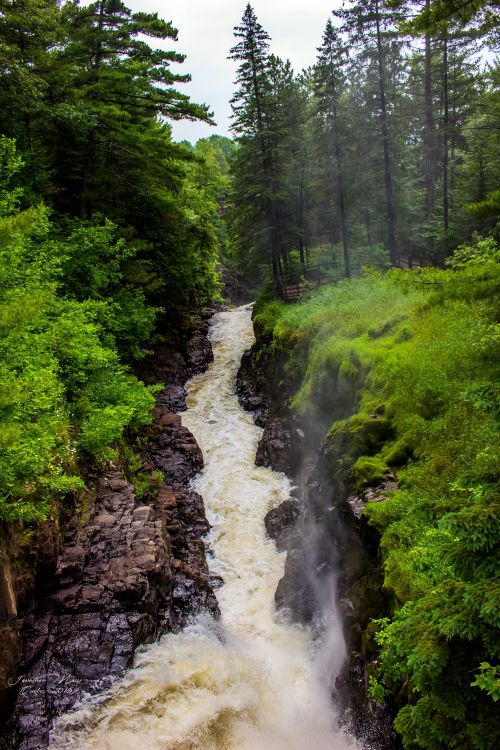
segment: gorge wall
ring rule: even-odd
[[[267,531],[279,548],[287,552],[284,575],[279,583],[275,597],[277,608],[287,611],[292,620],[310,625],[320,631],[324,626],[321,615],[325,598],[335,596],[342,619],[347,656],[344,666],[332,687],[332,694],[349,728],[367,747],[388,750],[401,747],[392,725],[392,709],[388,704],[377,705],[367,697],[368,682],[373,656],[369,623],[372,618],[384,616],[388,605],[382,586],[383,576],[379,563],[378,536],[360,514],[367,500],[384,500],[384,492],[395,488],[394,476],[388,476],[378,485],[356,493],[350,471],[358,456],[375,451],[390,434],[390,427],[382,415],[376,414],[362,426],[354,424],[330,438],[326,434],[331,421],[326,414],[324,423],[301,418],[289,404],[295,389],[286,372],[287,356],[268,348],[266,336],[257,328],[255,345],[244,355],[238,375],[237,388],[241,404],[253,413],[256,422],[265,429],[257,451],[256,463],[284,472],[293,478],[292,498],[269,512],[266,518]],[[356,400],[355,392],[337,395],[348,415]]]
[[[140,471],[149,474],[160,471],[162,479],[146,496],[139,495],[127,474],[126,461],[110,462],[103,472],[89,469],[85,496],[70,499],[59,518],[35,530],[18,525],[3,525],[0,534],[0,680],[1,714],[7,725],[0,738],[0,748],[31,750],[46,748],[52,719],[71,708],[86,693],[101,692],[132,663],[135,649],[168,631],[181,628],[190,616],[205,608],[217,615],[218,609],[208,571],[202,538],[209,529],[201,496],[189,489],[189,481],[203,467],[203,457],[194,437],[182,424],[178,412],[185,408],[184,382],[194,374],[205,370],[213,357],[207,337],[211,309],[182,317],[176,326],[165,332],[162,344],[140,364],[139,374],[147,384],[165,384],[158,396],[151,426],[140,433]]]

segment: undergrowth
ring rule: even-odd
[[[500,745],[496,700],[500,697],[498,662],[500,646],[500,585],[498,577],[499,504],[497,486],[499,458],[498,423],[498,310],[494,301],[500,284],[499,253],[492,240],[476,237],[470,246],[459,249],[446,270],[424,269],[418,272],[392,271],[330,286],[291,306],[276,303],[256,306],[256,324],[272,334],[271,348],[290,352],[287,368],[301,379],[292,405],[305,416],[327,420],[330,438],[346,426],[346,418],[355,414],[358,422],[382,413],[393,427],[392,437],[373,455],[361,456],[352,467],[352,487],[380,482],[389,469],[397,474],[400,489],[381,502],[367,504],[364,516],[380,532],[386,590],[392,600],[392,612],[375,622],[378,667],[371,680],[370,693],[375,700],[391,699],[398,709],[395,725],[406,748],[477,748],[484,750]]]

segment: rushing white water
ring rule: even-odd
[[[193,485],[204,497],[207,515],[213,527],[208,540],[213,551],[210,568],[223,576],[225,584],[217,593],[223,620],[218,624],[205,614],[181,633],[169,634],[137,655],[134,668],[106,694],[88,702],[60,720],[51,738],[51,748],[122,750],[141,748],[152,750],[341,750],[358,746],[337,727],[327,684],[335,662],[341,663],[344,649],[339,627],[333,616],[326,641],[313,647],[308,629],[286,623],[274,609],[274,591],[283,572],[284,558],[266,536],[263,519],[268,510],[288,497],[290,486],[284,475],[254,465],[255,453],[261,430],[254,425],[252,417],[241,409],[234,392],[235,376],[242,354],[253,342],[250,306],[215,315],[211,334],[215,360],[207,372],[192,379],[188,386],[188,411],[182,416],[183,422],[195,435],[203,451],[206,466]]]

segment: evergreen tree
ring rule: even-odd
[[[313,73],[313,86],[315,111],[318,129],[326,139],[326,158],[334,163],[332,178],[336,184],[325,185],[324,189],[335,192],[340,219],[344,261],[344,269],[346,277],[351,277],[348,232],[345,201],[344,180],[344,168],[342,152],[340,131],[341,127],[341,116],[340,111],[342,94],[346,84],[346,79],[344,70],[346,50],[330,19],[328,19],[319,53],[318,60]]]
[[[274,158],[273,130],[274,124],[271,119],[269,110],[271,99],[269,75],[270,63],[268,51],[269,47],[269,37],[260,24],[251,6],[247,4],[241,24],[234,29],[235,37],[240,40],[230,51],[230,58],[239,63],[236,81],[238,88],[231,101],[233,109],[233,129],[241,143],[235,163],[235,168],[239,185],[246,185],[246,195],[244,200],[248,205],[256,201],[256,212],[260,220],[254,230],[258,233],[257,244],[264,242],[268,247],[274,280],[279,283],[279,243],[277,227],[277,208],[273,189],[276,169]]]
[[[334,12],[343,22],[343,31],[347,33],[351,42],[355,44],[363,44],[366,54],[373,54],[373,58],[376,64],[377,75],[380,130],[383,150],[388,242],[390,262],[395,264],[397,259],[396,222],[396,215],[394,195],[393,164],[391,149],[391,140],[387,91],[387,68],[386,63],[388,34],[394,35],[395,12],[384,11],[379,0],[362,0],[347,7]]]
[[[133,13],[119,0],[101,0],[82,7],[74,0],[63,6],[63,21],[69,29],[70,39],[61,54],[73,69],[72,86],[85,113],[88,125],[73,132],[80,162],[79,213],[81,219],[91,215],[91,200],[96,188],[94,177],[103,161],[111,161],[117,143],[124,137],[129,148],[133,140],[140,140],[142,130],[159,117],[170,119],[195,119],[210,120],[207,108],[191,103],[188,97],[173,88],[176,83],[189,81],[189,76],[173,73],[170,68],[171,63],[183,63],[184,56],[176,52],[150,48],[144,37],[162,40],[177,38],[177,30],[168,22],[159,19],[157,14]]]

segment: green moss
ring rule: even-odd
[[[386,464],[390,467],[400,467],[406,464],[412,455],[412,447],[407,439],[402,438],[385,444],[381,452],[381,457]]]
[[[487,748],[495,718],[493,695],[470,684],[482,663],[497,664],[500,622],[494,593],[497,589],[498,561],[495,550],[500,534],[497,486],[500,461],[498,378],[499,337],[495,301],[500,290],[500,270],[491,253],[492,243],[485,243],[478,263],[475,243],[471,251],[462,251],[456,270],[423,269],[419,274],[394,271],[382,276],[340,283],[280,312],[273,329],[273,346],[288,356],[299,382],[293,403],[295,408],[331,426],[325,439],[325,457],[337,498],[363,486],[380,484],[387,470],[397,468],[400,490],[391,493],[383,503],[367,503],[365,519],[380,532],[384,586],[392,604],[391,617],[377,623],[375,635],[367,631],[365,649],[376,649],[377,662],[373,669],[373,696],[388,696],[400,709],[396,723],[405,747],[441,750],[446,746]],[[364,597],[362,585],[352,595]]]
[[[387,464],[380,457],[371,457],[363,456],[356,461],[352,470],[352,474],[356,490],[359,492],[363,487],[374,487],[382,483],[386,477],[388,470]]]

